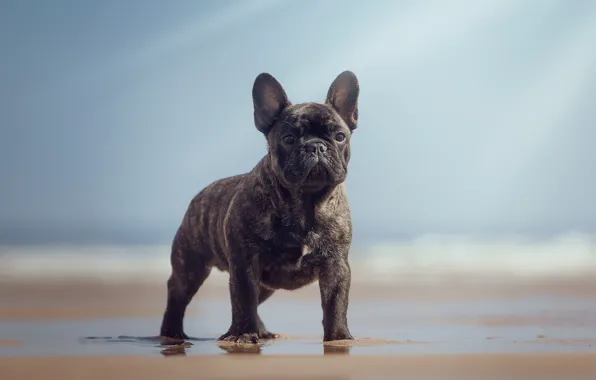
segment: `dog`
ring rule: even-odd
[[[295,290],[319,280],[322,306],[324,341],[353,339],[348,327],[347,316],[351,274],[348,256],[352,238],[352,222],[345,184],[350,158],[350,140],[358,122],[359,81],[352,71],[343,71],[331,84],[324,103],[311,102],[296,104],[290,102],[282,85],[269,73],[261,73],[256,77],[252,90],[255,127],[266,137],[268,152],[250,172],[217,180],[208,185],[192,199],[171,244],[171,274],[167,282],[167,301],[160,332],[161,337],[179,340],[189,339],[183,329],[183,320],[187,306],[214,267],[229,274],[229,286],[232,314],[231,327],[217,340],[245,344],[256,344],[261,340],[276,339],[279,335],[267,330],[256,309],[278,289]]]

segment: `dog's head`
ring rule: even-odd
[[[272,168],[280,182],[286,187],[306,191],[317,191],[340,184],[345,180],[350,156],[350,138],[357,126],[359,85],[356,77],[351,71],[344,71],[334,80],[329,89],[325,103],[310,102],[292,105],[283,88],[271,74],[263,73],[256,77],[253,88],[254,118],[257,129],[265,135],[267,139]]]

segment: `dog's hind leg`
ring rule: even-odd
[[[192,299],[211,272],[212,266],[210,255],[206,252],[202,252],[200,248],[196,244],[191,244],[179,228],[172,244],[171,257],[172,272],[167,282],[167,303],[160,331],[160,336],[175,339],[187,339],[188,337],[184,332],[183,325],[183,321],[186,309]]]
[[[271,332],[267,330],[259,314],[257,319],[259,330],[259,339],[274,339],[279,337],[279,335]],[[259,305],[266,301],[274,292],[274,290],[265,287],[261,285],[259,289],[259,300],[258,298]]]

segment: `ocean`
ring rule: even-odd
[[[532,239],[516,236],[495,239],[455,235],[425,235],[407,240],[386,241],[364,246],[355,244],[349,256],[353,273],[373,281],[393,281],[403,276],[427,278],[443,274],[469,273],[478,275],[503,274],[532,277],[539,276],[570,276],[596,272],[596,236],[577,233],[569,233],[544,239]],[[132,280],[139,281],[166,280],[170,271],[169,254],[170,244],[158,245],[65,245],[0,246],[0,279],[41,279],[90,278],[108,281]],[[214,270],[212,276],[228,276]]]

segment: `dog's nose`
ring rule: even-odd
[[[305,147],[306,152],[310,153],[314,153],[318,155],[320,155],[325,152],[326,152],[327,148],[327,147],[324,143],[319,141],[308,143]]]

